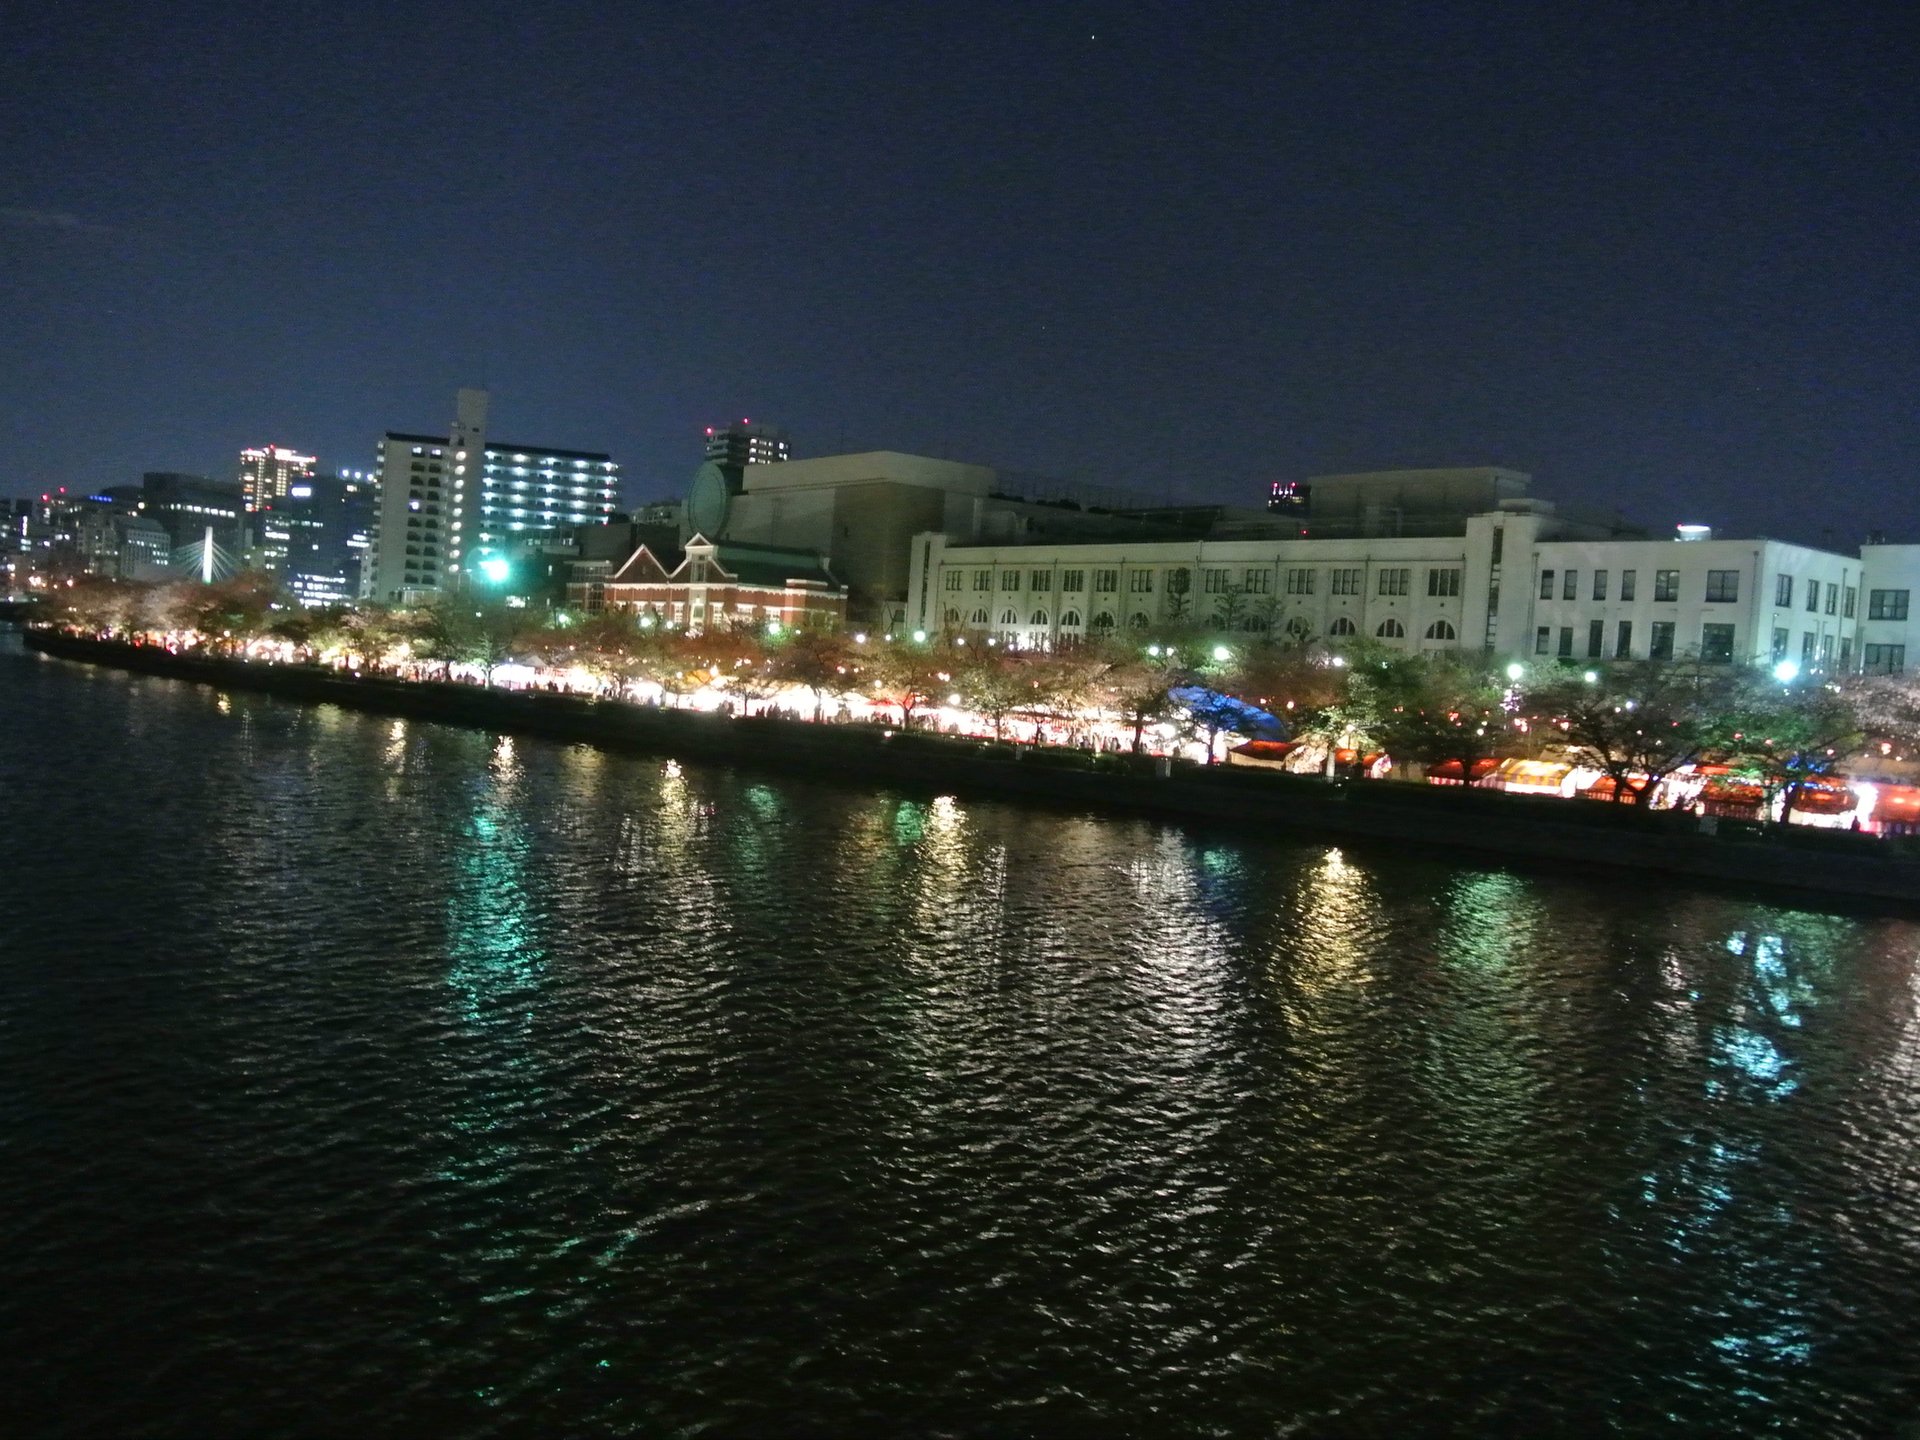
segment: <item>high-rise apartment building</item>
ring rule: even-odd
[[[285,498],[294,484],[313,478],[316,457],[299,454],[276,444],[242,450],[240,458],[239,481],[245,501],[245,508],[251,514],[274,500]]]
[[[454,423],[446,437],[388,432],[379,443],[377,516],[363,595],[388,603],[422,603],[457,587],[468,572],[487,573],[490,562],[501,562],[507,550],[528,538],[578,526],[607,523],[616,510],[619,467],[606,453],[490,440],[486,436],[488,396],[482,389],[459,390]]]
[[[791,458],[786,432],[778,427],[742,419],[739,423],[706,428],[704,459],[723,466],[742,467],[751,464],[784,462]]]

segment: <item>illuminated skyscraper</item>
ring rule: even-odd
[[[239,480],[248,513],[258,511],[263,505],[287,496],[293,484],[313,478],[316,457],[297,453],[275,444],[243,450],[240,457]]]

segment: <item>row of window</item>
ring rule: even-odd
[[[1264,567],[1247,567],[1239,572],[1239,585],[1235,587],[1233,567],[1206,567],[1201,570],[1204,594],[1271,594],[1272,572]],[[1457,597],[1462,592],[1460,567],[1431,567],[1426,570],[1427,594],[1431,597]],[[1412,567],[1389,567],[1376,570],[1377,593],[1385,597],[1411,595]],[[1285,571],[1285,592],[1290,595],[1315,594],[1317,569],[1299,566]],[[1362,594],[1365,568],[1333,568],[1331,594]],[[1116,568],[1093,569],[1093,593],[1118,593],[1120,571]],[[1165,572],[1166,589],[1173,594],[1187,594],[1191,586],[1191,570],[1175,567]],[[1065,593],[1085,592],[1087,571],[1069,568],[1060,572],[1060,590]],[[1053,571],[1036,569],[1025,572],[1025,588],[1036,593],[1052,590]],[[1134,570],[1128,575],[1130,593],[1153,593],[1154,571]],[[999,573],[999,590],[1010,593],[1022,590],[1023,571],[1011,569]],[[994,570],[984,568],[972,571],[971,589],[978,592],[994,589]],[[957,569],[946,570],[942,587],[949,592],[965,589],[965,574]]]
[[[1020,626],[1045,627],[1051,623],[1046,609],[1036,609],[1024,621],[1016,610],[1009,608],[1001,611],[997,623],[1004,627]],[[987,607],[978,607],[962,620],[961,610],[947,609],[943,618],[948,626],[956,627],[964,624],[982,628],[991,622]],[[1442,618],[1431,623],[1424,632],[1424,638],[1431,641],[1452,641],[1458,638],[1455,626]],[[1401,620],[1390,617],[1376,627],[1375,636],[1384,639],[1404,639],[1407,633]],[[1332,621],[1328,634],[1333,637],[1351,637],[1360,633],[1352,618],[1341,616]],[[1077,629],[1082,623],[1081,611],[1068,609],[1060,614],[1059,625],[1064,629]],[[1110,631],[1116,627],[1111,612],[1102,612],[1094,617],[1091,628],[1095,632]],[[1269,624],[1264,617],[1250,616],[1241,620],[1241,629],[1265,631]],[[1289,632],[1301,639],[1311,632],[1305,620],[1297,619],[1288,623]],[[1150,622],[1145,614],[1136,614],[1130,623],[1136,628],[1145,628]]]
[[[1625,659],[1631,657],[1635,623],[1626,619],[1616,622],[1610,658],[1607,651],[1606,621],[1595,619],[1587,623],[1584,656],[1589,659]],[[1701,660],[1717,663],[1731,662],[1735,654],[1735,627],[1732,623],[1703,623],[1697,652]],[[1556,627],[1543,625],[1536,628],[1536,654],[1574,659],[1576,627],[1564,625]],[[1800,659],[1808,666],[1831,666],[1835,658],[1835,636],[1803,633]],[[1658,620],[1650,625],[1648,658],[1669,661],[1675,656],[1676,622]],[[1904,663],[1903,646],[1869,646],[1866,651],[1871,665],[1877,657],[1882,665]],[[1786,628],[1774,628],[1772,638],[1772,659],[1777,662],[1788,657],[1791,636]],[[1851,661],[1851,639],[1839,640],[1839,661],[1844,669]],[[1875,651],[1897,651],[1899,655],[1875,657]],[[1897,668],[1875,673],[1900,673]]]

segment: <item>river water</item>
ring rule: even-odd
[[[1599,876],[1516,874],[1476,862],[705,769],[251,697],[39,659],[0,637],[0,810],[7,841],[0,943],[0,1432],[24,1435],[1855,1435],[1920,1434],[1920,926]]]

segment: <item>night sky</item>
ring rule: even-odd
[[[1540,494],[1638,516],[1850,546],[1870,527],[1920,540],[1913,474],[1920,447],[1920,51],[1911,7],[1070,4],[118,5],[11,7],[0,73],[0,492],[97,485],[164,468],[230,475],[240,446],[270,441],[318,451],[328,466],[366,466],[381,430],[445,428],[458,384],[489,385],[498,437],[613,451],[635,500],[682,492],[706,424],[741,415],[785,424],[800,456],[884,445],[1189,498],[1258,501],[1266,481],[1329,470],[1492,462],[1533,471]]]

